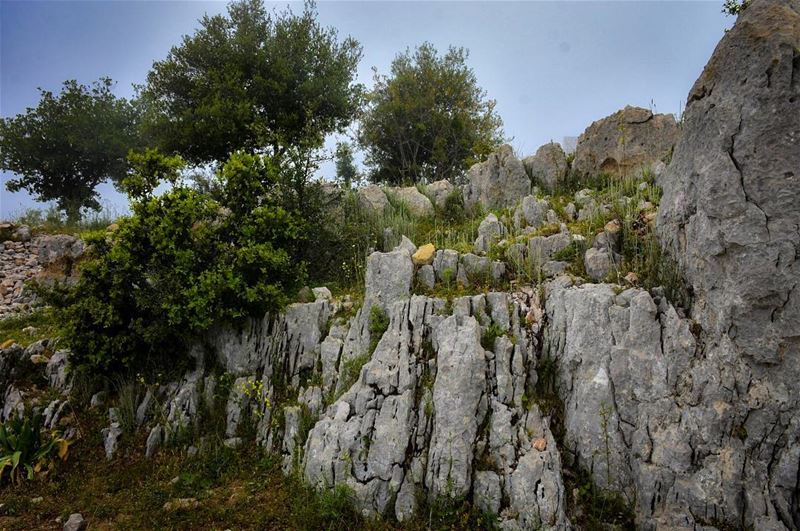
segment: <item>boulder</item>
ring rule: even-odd
[[[113,422],[109,427],[101,430],[106,458],[110,460],[115,454],[118,448],[119,440],[123,432],[119,423],[120,422]]]
[[[537,228],[543,225],[547,220],[547,213],[549,209],[549,203],[543,199],[537,199],[535,196],[529,195],[522,199],[520,206],[515,210],[514,219],[514,224],[519,228],[528,227]]]
[[[432,199],[436,208],[443,209],[446,205],[447,199],[457,188],[447,180],[440,180],[434,182],[427,186],[427,192]]]
[[[434,260],[436,250],[433,244],[429,243],[418,248],[414,254],[413,252],[412,259],[413,263],[417,266],[428,265],[432,264]]]
[[[409,256],[413,255],[417,249],[416,245],[408,238],[404,235],[403,235],[399,244],[394,247],[393,251],[404,251],[409,254]]]
[[[615,270],[619,262],[616,254],[609,249],[593,247],[585,251],[584,258],[584,264],[587,275],[593,280],[602,282]]]
[[[409,296],[414,272],[414,266],[410,254],[405,251],[398,250],[388,253],[372,253],[367,260],[365,284],[365,296],[364,307],[369,308],[375,303],[387,310],[390,304]]]
[[[604,173],[616,176],[631,176],[637,169],[651,165],[669,155],[681,134],[673,115],[669,114],[654,114],[649,109],[627,106],[625,108],[590,125],[579,137],[572,168],[579,176],[594,176]]]
[[[63,531],[82,531],[86,529],[87,525],[86,521],[80,513],[74,513],[69,516],[63,527]]]
[[[492,245],[503,236],[506,232],[505,226],[500,222],[495,214],[489,213],[486,217],[480,224],[478,228],[478,236],[474,244],[474,249],[476,253],[485,253],[489,251]]]
[[[514,154],[510,145],[503,145],[495,152],[490,155],[486,161],[473,165],[468,172],[468,183],[464,190],[464,203],[467,208],[472,208],[479,205],[487,209],[500,209],[514,206],[531,191],[531,183],[523,164]]]
[[[425,290],[430,291],[434,289],[435,285],[435,271],[431,265],[424,265],[418,269],[416,276],[417,281],[417,285]]]
[[[359,206],[366,211],[370,213],[379,215],[384,213],[385,209],[389,207],[389,201],[384,192],[379,186],[372,184],[359,189],[357,193]]]
[[[522,160],[528,174],[533,180],[535,184],[539,184],[547,191],[552,192],[556,189],[558,184],[566,178],[568,167],[566,156],[560,144],[551,142],[538,148],[535,154]]]
[[[408,209],[413,216],[420,217],[432,216],[434,213],[434,207],[430,200],[414,186],[408,186],[410,187],[393,188],[389,190],[393,193],[396,199],[405,204]]]

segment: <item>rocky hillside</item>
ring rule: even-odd
[[[126,403],[99,392],[90,399],[93,407],[111,408],[101,437],[107,459],[122,459],[124,445],[142,445],[148,458],[177,449],[191,456],[208,450],[204,429],[219,417],[226,447],[241,449],[253,441],[279,457],[281,470],[322,492],[345,486],[361,515],[402,526],[421,518],[439,498],[465,501],[502,529],[590,529],[594,528],[787,530],[800,528],[800,363],[800,0],[754,0],[719,44],[691,92],[680,128],[673,118],[630,107],[591,125],[581,138],[573,161],[554,143],[520,161],[507,145],[471,169],[462,189],[445,181],[420,189],[367,187],[358,192],[360,207],[380,213],[400,199],[414,216],[425,217],[459,193],[467,206],[491,211],[481,222],[471,249],[449,249],[395,235],[401,244],[367,257],[363,297],[334,297],[326,287],[313,289],[312,302],[294,303],[281,314],[248,320],[239,327],[219,326],[191,346],[194,363],[178,381],[148,383]],[[73,426],[67,404],[80,385],[65,370],[68,353],[46,342],[0,349],[0,404],[4,420],[31,400],[44,410],[48,426]],[[46,378],[56,397],[31,389],[31,374]],[[592,190],[590,175],[610,174],[610,186]],[[575,177],[585,189],[563,192]],[[597,515],[595,503],[615,509]]]

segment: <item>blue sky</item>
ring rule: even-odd
[[[522,154],[532,153],[542,143],[581,133],[590,123],[628,104],[654,108],[658,112],[679,112],[688,91],[727,28],[735,21],[721,13],[721,0],[708,1],[628,2],[585,1],[581,2],[319,2],[319,20],[360,41],[365,53],[359,68],[359,81],[371,87],[372,66],[385,73],[395,53],[428,40],[441,50],[450,45],[466,47],[480,84],[496,102],[512,145]],[[66,78],[88,83],[104,75],[117,80],[117,95],[132,96],[132,84],[143,82],[154,60],[162,59],[184,34],[192,32],[202,14],[224,12],[227,2],[173,1],[0,1],[0,116],[11,116],[38,102],[37,86],[55,91]],[[9,176],[3,174],[0,195],[0,218],[10,217],[38,204],[25,193],[9,193],[3,185]],[[125,211],[125,200],[108,185],[102,185],[103,202],[119,213]],[[321,167],[320,177],[332,177],[332,165]],[[287,3],[299,11],[303,4]]]

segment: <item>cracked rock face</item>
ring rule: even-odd
[[[795,529],[800,527],[798,464],[800,430],[797,384],[800,378],[800,260],[800,4],[798,0],[754,0],[720,42],[703,73],[688,94],[683,137],[665,174],[659,180],[664,192],[657,224],[661,238],[677,258],[694,295],[692,315],[702,329],[703,353],[707,369],[688,381],[697,410],[705,409],[714,423],[700,422],[690,428],[694,454],[691,466],[706,475],[686,492],[691,502],[705,504],[699,516],[712,511],[720,522],[762,529]],[[724,479],[730,488],[708,492],[707,487]]]
[[[473,165],[468,172],[468,181],[463,193],[464,203],[467,208],[472,208],[478,204],[487,209],[499,209],[515,206],[521,198],[528,195],[531,190],[531,182],[521,161],[514,154],[510,145],[503,145],[490,155],[486,161]]]
[[[364,514],[393,516],[402,521],[415,514],[418,497],[464,496],[497,513],[506,529],[561,528],[568,526],[560,457],[547,420],[535,406],[522,406],[527,387],[535,384],[539,324],[529,324],[527,317],[536,303],[532,296],[495,292],[453,300],[453,315],[443,315],[445,300],[420,296],[394,303],[389,310],[390,324],[354,385],[328,408],[310,432],[304,449],[304,476],[308,482],[321,488],[342,484],[351,487]],[[508,334],[497,338],[491,351],[484,349],[481,338],[489,325]]]
[[[572,168],[580,176],[591,176],[603,173],[618,176],[628,175],[638,168],[651,165],[668,156],[681,134],[674,117],[670,114],[653,114],[650,110],[628,106],[623,109],[590,125],[579,137]]]

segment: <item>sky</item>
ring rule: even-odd
[[[469,63],[489,97],[495,100],[510,144],[522,155],[532,154],[541,144],[580,134],[589,124],[629,104],[679,115],[691,85],[697,79],[720,38],[735,20],[721,13],[722,0],[657,1],[441,2],[348,2],[323,0],[317,4],[320,22],[358,40],[364,48],[357,81],[372,86],[372,67],[385,74],[396,53],[429,40],[441,51],[452,45],[469,49]],[[88,83],[106,75],[116,81],[115,94],[127,97],[134,95],[133,85],[144,81],[153,61],[163,59],[183,35],[192,33],[203,15],[225,12],[225,1],[94,0],[70,1],[0,0],[0,117],[13,116],[38,103],[38,87],[56,92],[67,78]],[[4,188],[10,174],[1,174],[0,219],[13,218],[31,207],[46,208],[24,192],[10,193]],[[103,205],[114,215],[126,212],[126,199],[106,183],[100,187]],[[323,165],[318,172],[320,178],[333,178],[333,164]],[[302,10],[301,2],[279,2],[272,5]]]

